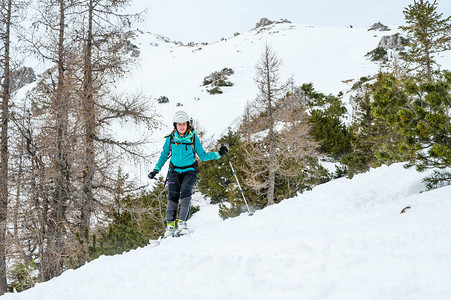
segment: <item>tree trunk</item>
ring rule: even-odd
[[[67,157],[67,127],[68,115],[66,101],[64,96],[65,92],[65,48],[64,50],[65,13],[64,0],[59,0],[60,9],[59,24],[58,57],[58,78],[56,96],[54,103],[56,114],[56,171],[56,185],[52,203],[52,213],[49,221],[48,240],[49,269],[47,270],[45,278],[48,280],[63,273],[63,259],[65,248],[65,218],[67,206],[69,199],[69,173]]]
[[[87,39],[85,42],[84,65],[83,97],[82,101],[84,114],[84,125],[85,129],[84,138],[85,145],[84,162],[82,193],[82,199],[80,235],[82,239],[89,239],[90,222],[93,200],[92,183],[94,175],[95,163],[94,138],[95,136],[95,110],[93,94],[93,77],[92,58],[93,36],[93,1],[90,0],[88,10],[88,28]],[[84,244],[89,244],[85,242]]]
[[[427,46],[425,50],[426,54],[426,66],[428,81],[432,81],[432,64],[431,60],[430,51],[428,47]]]
[[[7,1],[7,7],[5,23],[6,31],[4,39],[4,66],[3,64],[4,71],[2,87],[2,120],[1,125],[0,168],[0,295],[4,294],[7,290],[6,269],[6,233],[7,215],[8,193],[8,130],[9,112],[10,90],[10,38],[11,16],[11,0]]]
[[[268,205],[274,205],[275,174],[275,139],[274,128],[275,124],[273,114],[273,98],[272,100],[273,95],[272,88],[273,82],[271,82],[271,77],[270,75],[272,71],[269,64],[270,58],[267,58],[268,63],[266,73],[267,71],[267,103],[269,127],[269,167],[268,190],[267,198],[268,200]]]

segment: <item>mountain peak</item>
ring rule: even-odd
[[[287,23],[292,23],[292,22],[286,19],[282,19],[279,21],[273,21],[268,19],[264,17],[263,18],[262,17],[258,23],[257,21],[255,28],[253,29],[257,29],[257,28],[266,26],[274,24]]]

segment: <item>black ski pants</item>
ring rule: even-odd
[[[166,212],[166,221],[170,222],[175,220],[178,206],[180,201],[179,215],[178,219],[186,221],[189,218],[191,198],[193,188],[197,180],[197,172],[188,172],[180,173],[173,171],[169,173],[168,182],[168,202]]]

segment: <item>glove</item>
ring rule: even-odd
[[[221,156],[225,155],[228,151],[228,148],[224,145],[222,144],[218,152],[220,155]]]
[[[154,169],[154,170],[149,173],[148,176],[149,179],[154,179],[156,175],[158,172],[158,171]]]

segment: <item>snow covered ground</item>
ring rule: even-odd
[[[158,247],[149,246],[111,257],[102,257],[76,270],[66,271],[60,276],[19,294],[5,294],[0,300],[43,299],[47,300],[132,299],[361,299],[450,299],[451,291],[451,200],[451,185],[425,193],[421,179],[426,175],[396,164],[389,167],[384,166],[356,176],[352,180],[341,178],[316,187],[312,191],[257,212],[252,216],[244,215],[223,221],[217,215],[217,206],[207,205],[188,222],[195,231],[189,236],[164,240]],[[401,210],[407,206],[412,207],[402,214]]]
[[[205,205],[188,223],[195,230],[191,236],[164,240],[158,247],[149,246],[112,257],[102,257],[77,270],[66,271],[60,276],[22,293],[3,295],[0,299],[64,300],[181,299],[451,299],[451,217],[450,186],[423,193],[424,187],[420,180],[427,174],[404,169],[401,164],[386,166],[356,176],[351,180],[344,178],[331,181],[299,196],[257,212],[251,217],[246,215],[223,221],[218,217],[217,206]],[[311,81],[317,90],[324,93],[345,92],[344,101],[351,85],[362,76],[375,74],[380,66],[364,58],[365,54],[375,48],[382,36],[394,34],[396,30],[385,32],[368,31],[364,28],[332,28],[290,24],[280,24],[261,31],[253,30],[217,43],[188,47],[165,41],[152,33],[142,33],[134,42],[140,49],[139,66],[117,86],[118,91],[139,92],[155,99],[165,94],[171,101],[166,104],[153,104],[165,127],[151,133],[126,123],[114,127],[115,133],[124,137],[149,135],[153,142],[146,151],[156,153],[161,150],[164,135],[171,129],[171,117],[176,110],[184,109],[198,121],[216,139],[242,114],[246,102],[254,99],[257,93],[254,81],[255,66],[267,41],[282,60],[281,78],[293,76],[297,85]],[[225,67],[232,68],[236,73],[228,78],[234,83],[234,87],[224,88],[224,95],[209,95],[202,86],[202,78]],[[146,175],[154,165],[136,165],[124,160],[124,166],[138,185],[148,182]],[[451,66],[451,50],[437,58],[443,66]],[[403,214],[399,213],[406,205],[412,207]]]

